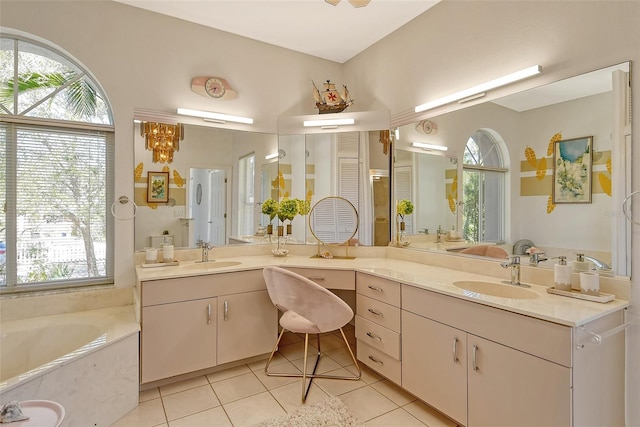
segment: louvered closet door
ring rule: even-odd
[[[395,199],[399,201],[405,199],[414,201],[414,203],[418,201],[413,200],[412,178],[413,172],[411,166],[399,166],[394,168],[394,177],[395,181],[394,183]],[[409,235],[414,234],[413,225],[413,221],[412,217],[405,217],[405,234]]]
[[[339,169],[338,194],[352,203],[358,213],[359,211],[359,162],[357,158],[353,159],[349,158],[339,158],[338,163]],[[354,217],[353,212],[349,207],[344,207],[342,203],[336,212],[338,219],[337,223],[341,225],[337,231],[338,235],[338,241],[344,242],[350,238],[357,227],[357,217]]]

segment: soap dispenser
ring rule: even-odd
[[[585,254],[579,253],[577,255],[577,259],[571,263],[572,270],[576,272],[587,271],[589,270],[589,262],[585,260],[584,255]]]
[[[560,255],[559,259],[559,263],[554,265],[554,284],[556,290],[567,291],[571,291],[571,268],[566,261],[566,257]]]

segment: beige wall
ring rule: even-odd
[[[110,1],[3,1],[0,5],[0,26],[17,29],[43,38],[64,48],[93,72],[108,96],[115,114],[116,134],[116,196],[133,194],[132,116],[134,107],[172,112],[178,105],[255,117],[256,131],[275,132],[278,115],[313,114],[308,80],[347,82],[361,110],[388,108],[396,125],[416,121],[421,117],[413,113],[413,106],[533,64],[543,65],[543,75],[492,93],[484,100],[501,96],[515,89],[519,90],[628,60],[633,61],[632,81],[640,82],[640,1],[444,1],[345,64],[341,65],[133,8]],[[640,425],[640,317],[636,308],[640,303],[640,279],[633,277],[632,299],[635,324],[629,331],[628,403],[629,425]],[[120,287],[133,285],[133,223],[120,221],[116,225],[116,284]],[[238,101],[218,102],[194,95],[189,88],[189,80],[195,75],[219,75],[227,78],[240,95]],[[640,123],[640,90],[634,90],[634,123]],[[640,251],[636,244],[632,259],[634,270],[640,269]],[[640,150],[634,150],[633,166],[640,167]],[[633,129],[633,139],[640,142],[640,125]],[[633,189],[640,189],[640,174],[635,174]],[[634,241],[640,237],[640,226],[632,229]]]

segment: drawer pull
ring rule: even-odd
[[[375,340],[379,342],[383,341],[382,340],[382,338],[378,336],[374,335],[370,332],[367,332],[366,335]]]
[[[325,277],[308,277],[309,280],[316,281],[321,281],[325,280]]]
[[[474,344],[472,354],[473,366],[473,370],[477,372],[479,369],[477,363],[477,356],[478,346]]]
[[[453,344],[453,362],[456,363],[458,362],[457,351],[457,345],[458,341],[457,337],[454,337]]]
[[[377,311],[371,308],[369,308],[368,311],[374,315],[378,316],[382,316],[384,314],[382,313]]]
[[[368,285],[368,288],[374,291],[381,293],[383,292],[383,289],[381,288],[370,285]]]
[[[225,321],[228,320],[228,301],[224,301],[224,319]]]
[[[207,309],[207,324],[210,324],[211,322],[211,313],[212,315],[211,308],[211,304],[208,304]]]
[[[385,363],[381,361],[374,358],[373,356],[369,355],[368,358],[375,363],[380,364],[378,365],[382,365]]]

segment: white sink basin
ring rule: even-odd
[[[459,288],[475,293],[499,297],[515,299],[533,299],[538,298],[538,294],[528,289],[517,287],[513,285],[504,284],[492,282],[476,281],[458,281],[453,283],[453,285]]]
[[[191,270],[205,270],[226,267],[236,266],[242,263],[241,262],[235,261],[210,261],[206,262],[195,262],[197,263],[183,265],[183,268]]]

